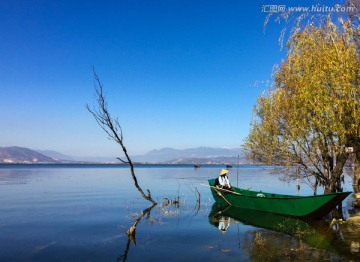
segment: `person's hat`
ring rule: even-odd
[[[224,175],[228,173],[229,171],[225,169],[222,169],[220,173],[220,175]]]

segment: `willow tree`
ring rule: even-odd
[[[345,163],[348,158],[345,148],[360,140],[360,92],[359,88],[360,68],[359,54],[353,32],[348,22],[341,20],[337,27],[329,17],[319,26],[310,23],[302,29],[298,28],[292,33],[287,44],[287,56],[275,72],[273,85],[257,99],[257,104],[254,108],[254,116],[250,133],[245,143],[245,147],[248,151],[248,156],[256,160],[270,164],[285,166],[292,170],[296,167],[299,172],[288,172],[292,178],[299,177],[311,182],[315,190],[318,185],[323,185],[325,193],[341,191],[341,177]]]

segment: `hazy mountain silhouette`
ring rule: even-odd
[[[193,163],[237,163],[239,155],[240,157],[240,163],[244,163],[245,161],[242,148],[224,148],[202,147],[197,148],[183,149],[182,150],[171,148],[164,148],[151,151],[143,155],[130,156],[133,162],[150,163],[176,163],[180,164]],[[0,163],[77,163],[81,162],[96,163],[122,163],[116,159],[116,156],[112,157],[92,157],[70,156],[51,150],[37,150],[37,151],[21,147],[14,146],[12,147],[0,147]]]
[[[157,150],[153,150],[148,153],[144,155],[133,156],[133,160],[139,162],[148,162],[152,163],[163,162],[179,162],[183,163],[187,161],[190,163],[196,162],[201,159],[201,162],[206,162],[212,159],[218,159],[219,162],[223,162],[230,157],[232,160],[237,159],[238,155],[243,158],[243,148],[231,148],[233,149],[225,148],[201,147],[193,148],[180,150],[172,148],[165,148]]]
[[[14,146],[12,147],[0,147],[0,163],[57,163],[57,161],[50,157],[30,149]]]

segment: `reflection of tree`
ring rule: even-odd
[[[252,261],[277,261],[280,256],[282,261],[359,261],[359,251],[356,246],[360,246],[358,240],[358,234],[353,231],[350,233],[340,227],[346,227],[346,223],[339,227],[343,230],[334,231],[326,227],[319,225],[317,227],[326,237],[329,242],[328,245],[322,241],[319,234],[315,235],[302,235],[297,234],[293,236],[263,229],[253,230],[247,232],[244,237],[243,242],[243,248],[248,254]]]
[[[151,216],[151,212],[157,204],[155,204],[150,207],[141,211],[141,213],[133,223],[128,229],[126,233],[127,237],[128,237],[123,254],[118,256],[117,261],[127,261],[128,253],[130,249],[130,244],[132,241],[135,247],[137,243],[136,238],[136,230],[139,223],[144,218],[150,222],[150,223],[154,223],[156,220]],[[173,198],[167,197],[163,197],[162,203],[159,207],[161,212],[160,214],[164,216],[174,216],[178,215],[181,207],[182,201],[181,203],[179,191],[177,196]],[[195,187],[195,191],[197,195],[196,208],[195,213],[195,217],[198,213],[200,208],[200,194]],[[158,220],[161,221],[161,218]]]
[[[117,260],[116,260],[117,262],[124,261],[124,262],[126,261],[129,249],[131,240],[129,237],[128,239],[125,250],[123,255],[118,256]]]
[[[248,231],[244,237],[243,242],[243,247],[252,261],[275,261],[279,258],[282,258],[282,261],[292,261],[296,258],[296,261],[332,261],[336,260],[337,254],[333,252],[324,252],[324,250],[307,246],[301,239],[291,236],[276,232],[265,230],[256,230],[252,231]]]
[[[136,247],[136,229],[139,222],[146,216],[146,220],[147,219],[150,217],[150,213],[152,209],[157,205],[155,204],[152,205],[152,206],[144,210],[142,210],[141,214],[135,221],[131,227],[130,227],[126,233],[126,234],[128,237],[128,239],[125,250],[123,255],[120,255],[117,259],[117,261],[126,261],[128,253],[130,246],[130,242],[132,241]]]
[[[150,217],[150,213],[152,209],[157,205],[155,204],[150,207],[142,211],[141,215],[139,216],[133,224],[128,230],[126,234],[134,243],[136,246],[136,228],[137,224],[141,221],[144,216],[147,215],[146,219],[148,219]]]

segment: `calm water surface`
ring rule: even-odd
[[[360,246],[358,236],[343,234],[340,227],[331,229],[322,221],[311,224],[296,220],[244,211],[237,218],[232,214],[232,210],[223,210],[215,205],[208,187],[201,184],[207,184],[207,179],[217,176],[223,166],[211,166],[195,169],[191,166],[171,166],[137,167],[135,171],[140,185],[144,190],[150,189],[153,198],[159,203],[141,219],[142,211],[152,206],[150,202],[144,200],[135,187],[128,168],[116,166],[0,166],[0,261],[251,261],[360,261]],[[295,185],[282,182],[271,172],[271,168],[248,166],[241,166],[240,170],[233,168],[228,175],[235,186],[238,178],[239,186],[277,193],[297,194]],[[138,219],[135,238],[129,239],[125,233]],[[166,205],[165,197],[172,200],[180,197],[180,204]],[[300,195],[312,194],[305,185],[301,185]],[[344,189],[353,191],[348,180]]]

